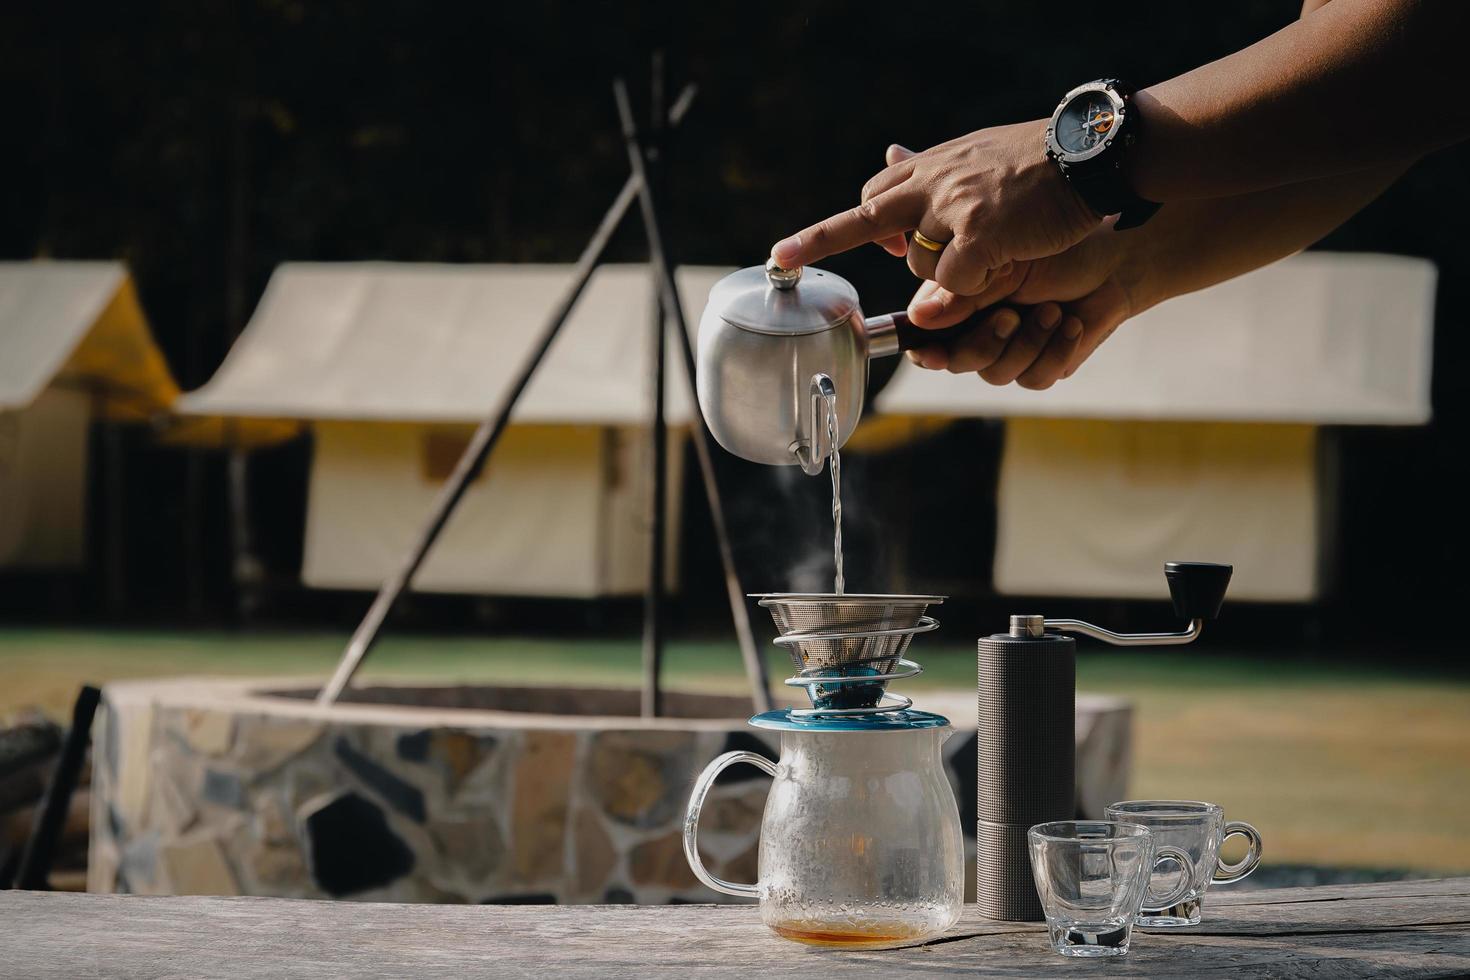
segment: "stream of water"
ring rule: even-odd
[[[827,435],[831,449],[828,461],[832,492],[833,546],[835,575],[834,580],[834,593],[842,596],[845,592],[845,581],[842,534],[841,469],[838,435],[837,408],[835,391],[825,395],[827,422]]]

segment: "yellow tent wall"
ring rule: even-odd
[[[646,436],[635,427],[513,425],[503,435],[487,467],[466,494],[412,584],[417,591],[570,597],[633,595],[643,590],[648,539],[645,533]],[[421,528],[446,475],[472,430],[469,426],[365,422],[316,422],[302,577],[306,585],[323,588],[374,589],[392,572]],[[671,527],[678,527],[683,433],[670,430],[668,519]],[[666,565],[671,589],[677,581],[677,535],[670,534]]]

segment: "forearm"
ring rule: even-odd
[[[1411,161],[1400,161],[1366,170],[1229,198],[1183,202],[1166,208],[1142,230],[1109,234],[1138,236],[1128,248],[1119,276],[1128,289],[1134,314],[1172,297],[1210,286],[1273,262],[1315,243],[1369,203],[1406,170]]]
[[[1140,92],[1136,98],[1145,129],[1131,168],[1134,188],[1142,197],[1167,203],[1240,194],[1363,169],[1422,154],[1470,135],[1470,103],[1458,93],[1462,40],[1470,25],[1470,4],[1462,0],[1334,0],[1277,33],[1237,53]]]

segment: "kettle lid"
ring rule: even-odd
[[[761,334],[793,336],[820,332],[846,320],[858,309],[858,297],[853,287],[840,276],[811,267],[785,270],[771,260],[766,267],[747,267],[725,277],[710,290],[709,307],[723,319],[740,328]]]

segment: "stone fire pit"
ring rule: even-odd
[[[329,710],[314,706],[315,687],[295,681],[178,679],[108,684],[95,734],[89,891],[158,894],[234,894],[411,902],[574,903],[729,901],[697,884],[681,854],[681,818],[693,778],[711,758],[732,748],[777,755],[777,739],[747,727],[748,701],[737,697],[673,693],[666,696],[667,718],[641,719],[636,690],[400,685],[361,688]],[[769,781],[751,767],[734,767],[710,795],[700,837],[709,867],[721,877],[749,881],[755,878],[758,827]],[[1128,708],[1119,702],[1079,697],[1079,773],[1098,784],[1090,795],[1123,798],[1128,761]],[[974,699],[921,694],[919,706],[946,713],[961,731],[945,747],[962,814],[974,814]]]

